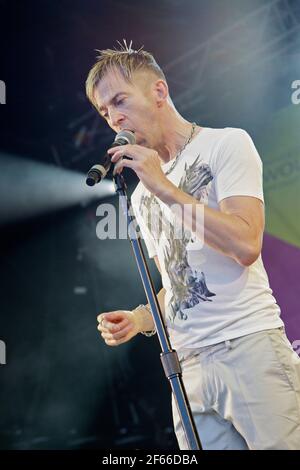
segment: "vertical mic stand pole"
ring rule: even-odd
[[[132,207],[126,192],[126,186],[123,175],[116,173],[114,177],[115,190],[119,195],[119,200],[125,215],[127,222],[128,234],[133,250],[146,295],[152,312],[153,319],[162,351],[160,355],[165,374],[170,383],[187,442],[190,450],[202,450],[201,444],[193,418],[185,388],[182,379],[182,373],[180,363],[178,359],[177,353],[171,346],[153,284],[143,251],[140,238],[136,230],[135,220],[132,214]]]

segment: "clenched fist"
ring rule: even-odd
[[[110,346],[117,346],[128,341],[137,334],[141,331],[141,323],[139,315],[138,315],[131,311],[123,310],[116,311],[105,313],[98,315],[97,319],[99,323],[97,328],[100,332],[106,344]]]

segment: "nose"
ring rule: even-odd
[[[125,119],[124,115],[119,112],[120,111],[114,110],[110,110],[109,112],[109,116],[111,127],[118,130],[120,127],[120,126]]]

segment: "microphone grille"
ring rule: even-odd
[[[133,131],[127,130],[123,130],[116,134],[115,141],[116,142],[119,140],[126,140],[128,144],[134,145],[136,143],[136,139],[134,134]]]

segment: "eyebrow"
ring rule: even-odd
[[[119,92],[117,93],[110,99],[109,104],[114,103],[119,96],[120,95],[122,95],[126,93],[124,92]],[[99,109],[101,113],[105,108],[104,106],[100,106]]]

